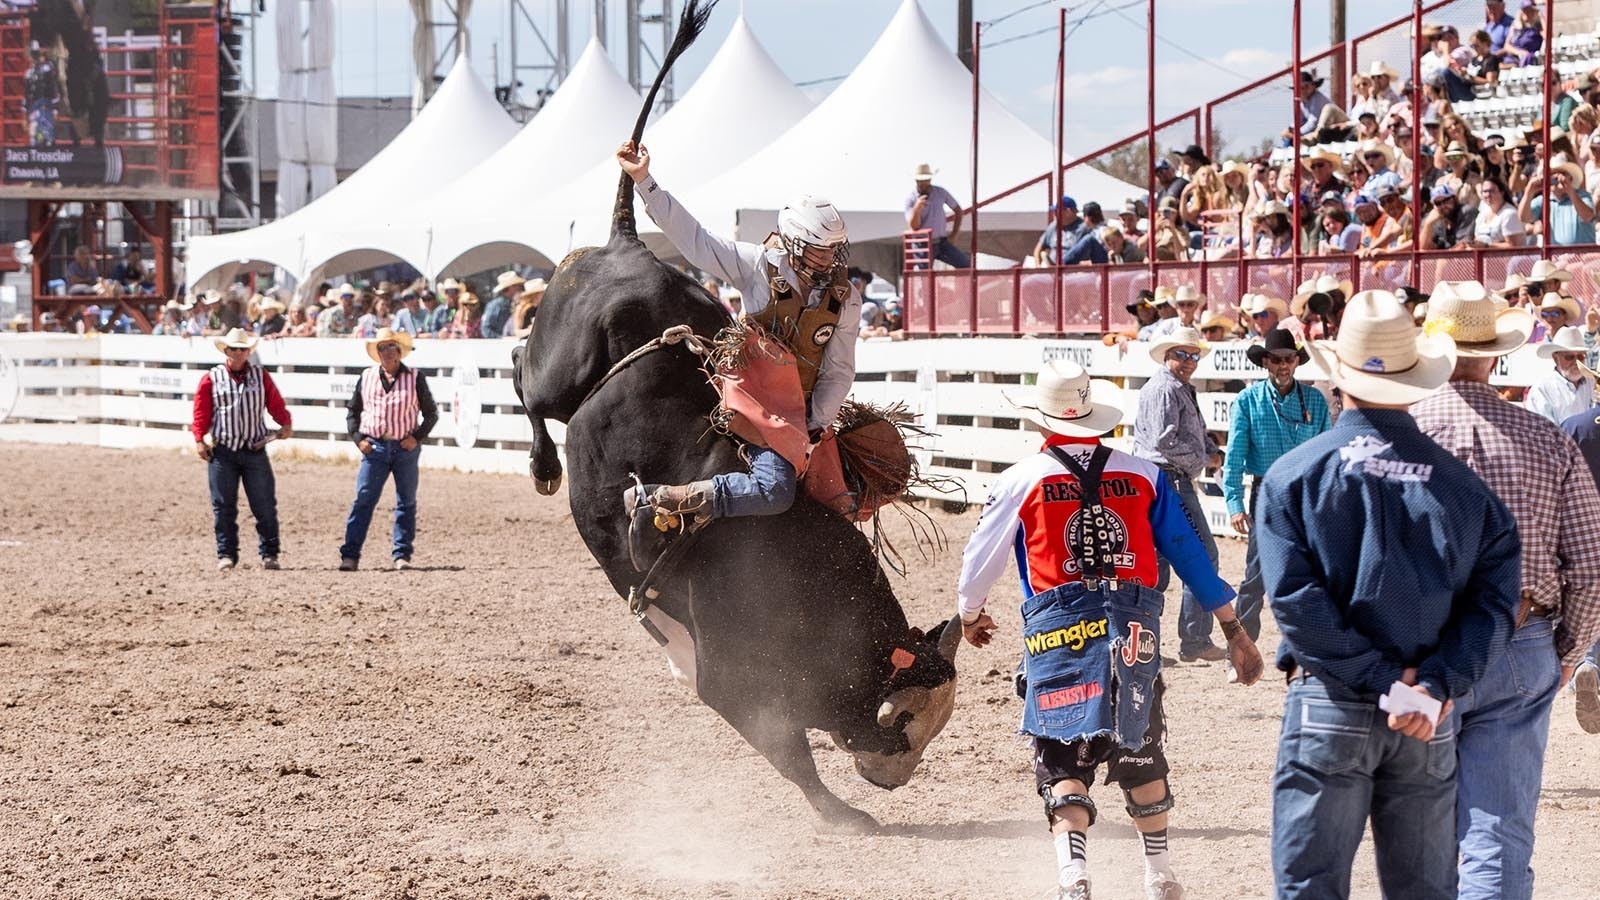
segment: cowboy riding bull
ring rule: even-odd
[[[633,207],[635,181],[626,171],[619,183],[609,243],[573,252],[556,270],[527,343],[513,351],[516,389],[534,427],[529,471],[542,495],[558,490],[563,468],[544,420],[565,421],[571,509],[581,537],[641,623],[665,647],[671,669],[801,791],[829,828],[870,829],[875,820],[835,796],[818,777],[806,729],[827,730],[867,781],[889,790],[905,784],[953,709],[959,625],[941,621],[925,632],[909,625],[868,539],[836,510],[793,487],[816,439],[831,438],[832,417],[848,392],[853,363],[840,382],[798,374],[809,393],[810,423],[798,384],[785,425],[766,446],[732,439],[707,423],[726,400],[708,380],[702,355],[732,323],[720,304],[691,278],[657,260],[637,236]],[[745,290],[750,352],[774,351],[795,371],[826,360],[841,340],[851,342],[860,300],[843,275],[843,221],[826,201],[810,199],[784,212],[779,240],[766,247],[711,239],[678,207],[669,236],[690,228],[715,259],[680,243],[690,261],[716,273],[760,281],[761,290]],[[686,4],[675,38],[623,151],[625,167],[641,177],[639,139],[665,72],[703,28],[714,2]],[[752,297],[767,298],[765,310],[752,308]]]

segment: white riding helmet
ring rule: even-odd
[[[807,246],[835,249],[835,265],[845,265],[848,259],[848,232],[842,216],[834,205],[824,197],[805,194],[783,207],[778,214],[778,228],[780,239],[793,267],[815,281],[822,281],[829,273],[825,270],[819,271],[806,268],[802,272],[804,252]]]

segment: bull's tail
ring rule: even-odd
[[[677,59],[702,33],[718,0],[688,0],[681,13],[675,37],[661,63],[660,69],[645,98],[631,135],[631,140],[636,143],[641,140],[646,123],[663,81]],[[638,241],[634,211],[633,196],[634,190],[631,178],[625,171],[620,177],[613,217],[613,224],[610,237],[614,241],[620,236]]]

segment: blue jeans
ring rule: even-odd
[[[1560,676],[1560,662],[1553,643],[1554,630],[1550,620],[1535,616],[1514,633],[1508,651],[1495,659],[1473,689],[1455,701],[1459,718],[1457,831],[1461,852],[1459,875],[1461,900],[1527,900],[1533,896],[1532,858],[1535,820],[1551,711]]]
[[[1259,550],[1255,533],[1253,528],[1248,536],[1243,579],[1238,585],[1235,606],[1236,616],[1253,642],[1259,638],[1262,612],[1265,602],[1265,584],[1259,558]],[[1258,483],[1252,482],[1247,488],[1247,511],[1253,524],[1255,520]]]
[[[713,514],[715,518],[777,515],[787,511],[792,505],[796,491],[796,472],[793,466],[773,449],[751,445],[748,449],[750,460],[750,472],[721,473],[713,477]]]
[[[971,259],[967,252],[956,245],[946,236],[937,240],[932,258],[946,263],[956,268],[964,269],[971,268]]]
[[[1178,629],[1180,652],[1189,654],[1212,645],[1213,615],[1204,610],[1190,587],[1185,585],[1182,592]],[[1166,469],[1168,476],[1181,497],[1186,513],[1202,542],[1213,567],[1217,566],[1218,554],[1217,547],[1192,479],[1177,474],[1174,470]],[[1170,582],[1171,568],[1166,559],[1158,555],[1158,577],[1155,590],[1164,592]]]
[[[1455,900],[1457,845],[1452,825],[1456,800],[1456,714],[1443,718],[1433,739],[1426,744],[1388,729],[1386,714],[1372,701],[1333,700],[1326,685],[1314,677],[1295,677],[1287,690],[1273,793],[1272,856],[1277,899],[1282,900],[1348,900],[1351,866],[1370,815],[1379,880],[1384,897],[1396,900]]]
[[[395,485],[396,500],[393,529],[393,559],[408,559],[413,555],[417,506],[418,466],[421,444],[409,451],[403,450],[399,440],[373,440],[373,451],[364,457],[358,475],[355,499],[346,524],[344,543],[340,549],[341,559],[359,560],[374,509],[391,474]]]
[[[232,449],[217,445],[208,466],[208,478],[213,508],[217,556],[237,562],[239,551],[237,525],[237,497],[241,480],[251,513],[255,520],[260,554],[263,558],[278,556],[280,552],[279,529],[276,507],[274,474],[266,450]]]
[[[1591,647],[1585,657],[1585,661],[1600,668],[1600,641],[1597,641],[1595,645]]]

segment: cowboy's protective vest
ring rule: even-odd
[[[801,389],[808,399],[818,377],[825,350],[836,330],[842,310],[851,290],[845,267],[837,265],[830,273],[828,284],[821,286],[825,298],[815,307],[806,306],[806,298],[789,283],[769,260],[765,264],[772,299],[764,309],[750,317],[770,335],[781,341],[797,357]]]

